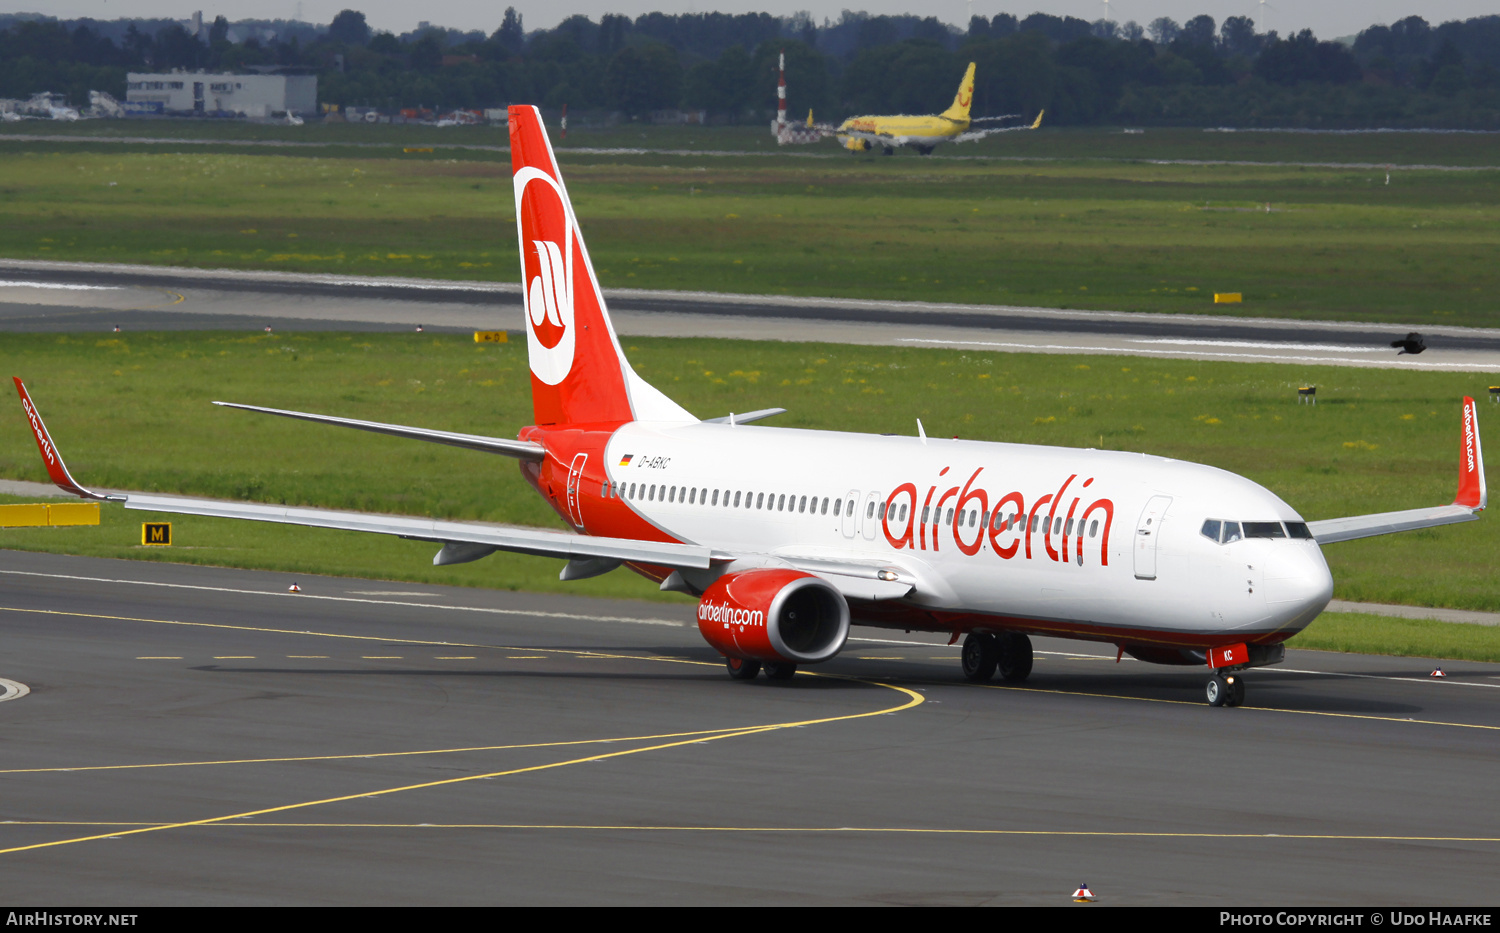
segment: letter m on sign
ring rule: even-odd
[[[142,545],[151,546],[171,546],[171,522],[155,523],[147,522],[142,524]]]

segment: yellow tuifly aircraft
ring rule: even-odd
[[[845,148],[857,152],[883,149],[885,155],[892,155],[897,147],[909,147],[924,155],[929,155],[939,143],[974,141],[996,133],[1039,128],[1044,111],[1040,112],[1033,123],[1029,125],[974,129],[976,124],[1020,119],[1020,114],[971,120],[969,113],[973,95],[975,64],[971,62],[968,66],[952,105],[940,114],[927,116],[899,115],[850,117],[833,132]]]

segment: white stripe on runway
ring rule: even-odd
[[[308,594],[304,592],[295,595],[281,591],[265,591],[120,579],[9,570],[0,570],[0,574],[18,575],[54,579],[148,586],[247,595],[272,596],[302,600],[324,600],[341,602],[464,611],[513,616],[526,616],[587,621],[598,621],[678,627],[686,627],[685,623],[666,619],[631,617],[604,616],[453,605]]]

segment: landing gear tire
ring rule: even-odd
[[[991,679],[996,670],[998,659],[995,635],[972,633],[967,636],[963,645],[961,659],[963,675],[969,682],[985,682]]]
[[[1246,688],[1244,678],[1236,674],[1225,677],[1229,687],[1229,694],[1224,704],[1229,707],[1239,707],[1244,701]]]
[[[1215,707],[1238,707],[1243,703],[1245,696],[1245,684],[1243,678],[1237,674],[1214,675],[1206,684],[1205,695],[1209,705]]]
[[[763,666],[767,679],[773,681],[790,681],[796,672],[797,664],[790,662],[767,661]]]
[[[1009,632],[998,637],[997,646],[998,670],[1002,681],[1009,683],[1020,683],[1027,679],[1032,670],[1034,660],[1032,646],[1028,636],[1023,633]]]
[[[726,667],[731,678],[737,680],[753,680],[761,670],[761,661],[751,660],[728,657],[726,661]]]

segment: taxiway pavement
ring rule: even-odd
[[[1119,663],[1104,645],[1041,640],[1034,678],[1023,689],[962,682],[956,649],[935,638],[860,629],[838,660],[784,684],[731,682],[693,627],[691,605],[627,603],[352,579],[293,578],[288,574],[0,552],[0,676],[31,691],[0,703],[0,876],[9,901],[55,905],[278,904],[1063,904],[1085,880],[1105,905],[1464,905],[1487,900],[1500,866],[1500,665],[1447,661],[1445,680],[1429,679],[1432,661],[1292,651],[1282,667],[1250,672],[1246,707],[1214,710],[1202,704],[1202,671]]]
[[[981,351],[1127,355],[1147,357],[1482,372],[1500,369],[1500,329],[1403,325],[931,303],[612,289],[606,293],[616,330],[623,336],[707,337],[906,346],[937,346]],[[213,329],[426,330],[457,332],[519,328],[523,312],[517,284],[0,260],[0,331],[68,331]],[[1419,355],[1399,354],[1389,343],[1413,330],[1424,333],[1428,349]]]

